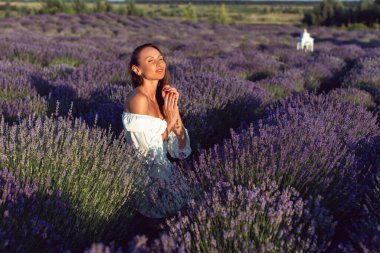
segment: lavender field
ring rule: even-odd
[[[160,18],[130,17],[108,14],[42,15],[4,18],[0,23],[0,208],[0,252],[380,252],[380,65],[380,31],[345,31],[331,28],[313,27],[308,30],[315,39],[314,53],[296,51],[296,39],[304,29],[295,26],[210,24]],[[127,76],[129,57],[134,47],[147,42],[155,43],[162,49],[167,59],[173,85],[180,93],[179,107],[190,136],[193,153],[186,161],[172,161],[191,187],[194,197],[182,211],[160,222],[160,228],[152,232],[136,220],[136,199],[145,191],[139,183],[147,176],[130,146],[125,143],[121,117],[126,96],[133,88]]]

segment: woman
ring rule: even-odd
[[[183,159],[189,156],[191,152],[189,135],[183,124],[178,108],[179,92],[169,84],[170,79],[165,60],[160,50],[154,44],[145,44],[136,48],[132,54],[129,66],[129,73],[135,89],[128,96],[125,108],[122,117],[124,127],[127,131],[125,139],[135,147],[149,170],[149,184],[143,197],[139,200],[138,211],[146,217],[155,218],[161,218],[172,214],[179,210],[189,199],[189,188],[173,169],[171,164],[167,157],[167,151],[174,158]]]

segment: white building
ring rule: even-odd
[[[297,40],[297,50],[302,50],[306,52],[309,52],[307,51],[313,52],[314,46],[314,38],[312,38],[305,28],[303,33]]]

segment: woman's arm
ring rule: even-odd
[[[173,128],[173,126],[169,126],[169,124],[167,124],[167,126],[166,131],[160,136],[162,136],[162,140],[165,141],[169,136],[169,135]]]
[[[178,109],[178,115],[177,113],[178,118],[177,122],[174,127],[173,130],[176,135],[177,136],[179,149],[184,149],[186,144],[186,136],[185,131],[184,129],[182,120]]]
[[[163,109],[164,115],[166,119],[167,124],[167,128],[165,132],[162,135],[163,141],[168,138],[168,137],[170,133],[173,129],[177,121],[178,114],[178,110],[177,101],[178,101],[177,96],[173,93],[166,93],[164,99],[164,104]]]
[[[173,126],[173,131],[176,135],[177,136],[179,149],[184,149],[186,145],[186,135],[182,120],[179,112],[178,103],[179,97],[179,93],[176,88],[169,86],[171,85],[167,85],[163,87],[162,91],[162,95],[165,96],[170,93],[174,94],[175,100],[175,107],[177,118],[176,122]],[[167,134],[171,133],[169,131]]]

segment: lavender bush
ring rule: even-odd
[[[264,88],[271,96],[273,101],[279,100],[293,93],[302,92],[304,89],[305,80],[303,71],[299,69],[290,69],[283,72],[284,73],[277,74],[270,78],[266,78],[257,82],[259,86]]]
[[[347,61],[352,61],[357,59],[365,55],[365,50],[361,47],[357,45],[353,44],[350,44],[346,45],[341,45],[334,48],[330,51],[335,57],[338,57]]]
[[[328,211],[320,206],[319,199],[309,202],[303,200],[293,188],[286,188],[282,192],[274,182],[268,182],[248,188],[221,183],[217,183],[210,193],[205,193],[204,200],[199,203],[192,201],[187,211],[168,221],[171,236],[178,238],[178,245],[182,244],[190,252],[301,252],[322,252],[329,246],[330,240],[334,232],[334,223]]]
[[[334,77],[336,78],[341,70],[345,67],[345,63],[342,59],[335,57],[323,54],[319,54],[310,62],[303,67],[306,69],[305,84],[305,89],[312,91],[317,91],[322,89],[328,89],[332,86],[336,86],[337,83],[330,83],[332,79],[335,82]]]
[[[267,109],[265,118],[259,122],[256,127],[252,126],[238,134],[232,132],[232,138],[225,141],[224,145],[217,146],[202,153],[194,165],[197,175],[201,181],[208,185],[221,179],[238,184],[248,185],[262,181],[266,178],[273,178],[282,187],[291,186],[298,190],[303,197],[322,195],[327,206],[341,209],[355,201],[361,175],[367,171],[369,166],[366,162],[366,151],[372,143],[372,139],[379,135],[379,129],[374,116],[363,108],[341,100],[337,97],[325,95],[302,94],[290,97]]]
[[[122,248],[116,248],[114,245],[108,246],[102,243],[92,243],[90,248],[85,249],[84,252],[85,253],[120,253],[124,252],[120,249]]]
[[[177,253],[182,253],[186,252],[184,246],[179,244],[178,239],[174,237],[167,235],[167,233],[164,233],[154,240],[149,242],[149,239],[144,235],[137,235],[132,238],[128,243],[128,249],[123,250],[121,247],[117,247],[113,241],[109,244],[99,243],[92,243],[90,247],[85,250],[84,253],[120,253],[124,252],[137,253],[148,253],[153,252],[174,253],[179,252]]]
[[[67,205],[61,201],[59,192],[54,192],[50,190],[47,183],[40,188],[36,182],[28,184],[15,177],[11,172],[4,168],[0,172],[0,195],[2,196],[0,204],[0,213],[2,217],[0,224],[0,250],[4,252],[62,252],[65,248],[64,241],[57,228],[48,222],[52,217],[56,220],[64,221],[68,212]]]
[[[47,111],[47,102],[37,93],[36,89],[32,86],[32,82],[26,66],[11,63],[7,61],[0,61],[0,70],[3,74],[0,77],[0,113],[6,120],[11,122],[29,115],[44,115]]]
[[[354,87],[360,89],[366,90],[374,97],[376,102],[379,103],[380,101],[380,96],[379,87],[380,79],[378,74],[380,70],[380,57],[366,57],[368,58],[363,58],[358,61],[354,66],[344,77],[343,83],[343,87]]]
[[[109,132],[95,128],[90,129],[80,120],[71,120],[63,118],[35,118],[30,117],[17,125],[9,126],[2,121],[0,125],[0,134],[1,152],[4,164],[11,172],[20,169],[20,177],[27,182],[37,179],[51,178],[51,190],[62,192],[62,197],[71,207],[70,216],[75,222],[68,220],[60,224],[64,237],[74,246],[80,244],[82,240],[93,240],[97,238],[110,236],[107,231],[112,231],[113,235],[125,232],[127,228],[128,220],[133,215],[135,194],[140,192],[141,182],[147,171],[140,168],[138,160],[134,158],[132,148],[124,144],[123,135],[116,138]]]
[[[344,235],[340,240],[339,244],[337,246],[338,249],[343,252],[379,252],[380,246],[380,218],[378,214],[379,203],[379,175],[378,173],[374,175],[374,182],[377,183],[373,187],[365,196],[365,201],[360,207],[356,214],[348,219],[348,224],[344,231]]]
[[[307,65],[308,62],[313,62],[314,58],[313,54],[303,53],[305,52],[299,51],[295,51],[294,49],[294,45],[285,45],[281,43],[282,44],[274,44],[274,45],[270,47],[271,54],[275,56],[283,63],[282,68],[285,69],[298,68],[302,68]],[[287,34],[286,32],[283,34]]]
[[[330,95],[355,104],[366,108],[370,110],[373,110],[376,106],[374,99],[370,93],[366,91],[355,88],[341,88],[330,91]]]
[[[256,85],[246,81],[237,79],[233,77],[227,77],[223,78],[216,74],[211,72],[196,71],[185,74],[187,69],[192,69],[194,63],[177,66],[173,74],[173,86],[178,88],[181,94],[179,106],[186,126],[189,130],[191,136],[192,142],[200,144],[205,147],[210,145],[227,136],[230,128],[239,126],[241,121],[253,119],[259,117],[261,109],[267,104],[269,99],[267,93],[263,89]],[[219,122],[224,122],[224,128]]]
[[[345,232],[347,237],[343,239],[343,242],[337,246],[343,251],[348,252],[380,252],[380,216],[378,211],[380,207],[380,143],[378,138],[375,150],[375,154],[372,160],[374,171],[369,177],[368,183],[366,191],[363,195],[363,199],[360,203],[360,206],[357,215],[350,217],[350,224]]]
[[[128,252],[135,253],[161,252],[168,253],[183,253],[188,251],[191,249],[185,249],[184,245],[180,243],[177,237],[170,236],[165,233],[156,238],[155,238],[153,242],[148,243],[148,238],[144,235],[136,235],[129,243]]]
[[[226,55],[227,61],[227,66],[231,72],[236,74],[243,79],[247,79],[252,81],[256,81],[265,78],[270,77],[276,73],[281,67],[281,63],[276,58],[271,55],[259,52],[241,52],[237,51]]]

